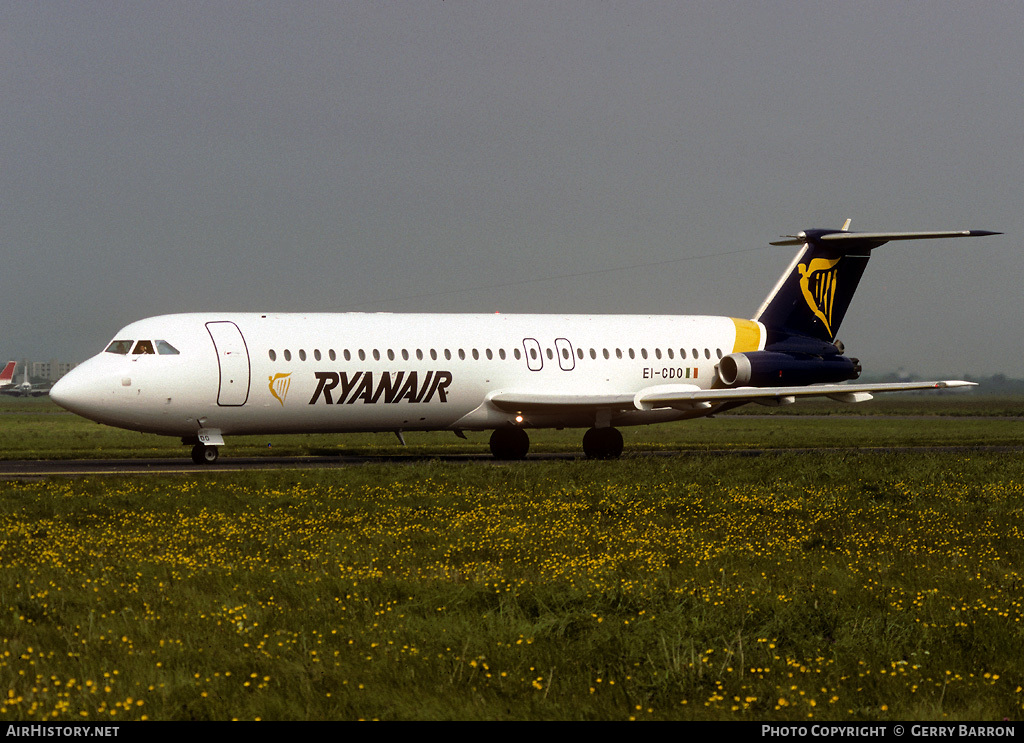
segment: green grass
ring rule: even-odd
[[[1020,453],[851,450],[849,442],[1019,442],[1021,421],[924,420],[917,413],[889,420],[733,417],[625,431],[633,446],[685,450],[684,456],[628,456],[618,461],[538,460],[498,465],[425,459],[413,464],[387,461],[402,448],[388,441],[378,462],[340,469],[235,473],[200,467],[191,475],[61,478],[0,484],[0,696],[2,720],[409,719],[1021,720],[1024,715],[1024,532],[1024,456]],[[39,450],[59,449],[73,420],[40,409],[58,431],[38,430]],[[794,449],[757,456],[701,454],[700,446],[741,447],[759,443]],[[576,448],[578,432],[538,432],[535,448]],[[326,437],[313,445],[296,436],[295,449],[344,445],[349,437]],[[4,448],[25,439],[20,424],[4,427]],[[820,441],[845,448],[804,453]],[[482,444],[452,442],[478,452]]]
[[[943,445],[1024,445],[1024,399],[959,394],[890,396],[859,405],[835,403],[802,403],[778,409],[749,405],[714,418],[622,429],[627,450],[694,451],[713,449]],[[188,450],[177,438],[139,433],[105,426],[68,414],[44,398],[27,400],[0,400],[0,459],[65,459],[88,458],[188,457]],[[407,447],[402,447],[393,434],[300,435],[256,437],[228,437],[222,456],[260,456],[346,454],[386,457],[487,453],[487,433],[467,432],[468,440],[459,439],[449,432],[406,432]],[[583,430],[531,430],[532,451],[580,452]]]

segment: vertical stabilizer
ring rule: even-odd
[[[800,336],[832,343],[847,311],[873,249],[893,240],[926,239],[981,236],[1001,233],[982,231],[857,233],[848,231],[848,219],[842,230],[808,230],[771,244],[776,245],[802,245],[801,249],[753,318],[765,325],[769,333],[769,344],[793,336]]]

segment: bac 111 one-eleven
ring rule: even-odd
[[[331,313],[327,314],[191,313],[151,317],[123,327],[102,352],[81,364],[52,387],[50,397],[64,408],[98,422],[127,429],[182,437],[196,463],[214,463],[226,435],[392,431],[449,430],[456,432],[491,430],[490,449],[500,460],[526,457],[531,428],[586,428],[582,445],[587,457],[614,458],[621,454],[624,442],[617,427],[703,417],[752,402],[779,406],[811,395],[858,403],[879,392],[967,386],[965,381],[853,384],[862,368],[834,339],[873,249],[889,241],[1001,234],[976,231],[850,233],[848,221],[841,230],[811,229],[772,244],[803,246],[752,319],[706,316]]]

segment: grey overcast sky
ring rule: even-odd
[[[2,248],[0,357],[80,361],[98,351],[123,325],[146,316],[183,311],[435,311],[725,314],[749,318],[792,257],[793,249],[766,244],[804,227],[838,227],[851,216],[854,230],[989,229],[1007,234],[983,239],[889,244],[877,251],[839,336],[869,371],[1022,376],[1024,259],[1024,7],[1018,2],[487,2],[25,2],[0,1],[0,239]]]

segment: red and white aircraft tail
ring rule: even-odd
[[[0,374],[0,387],[6,386],[13,383],[13,377],[16,366],[16,361],[9,361]]]

